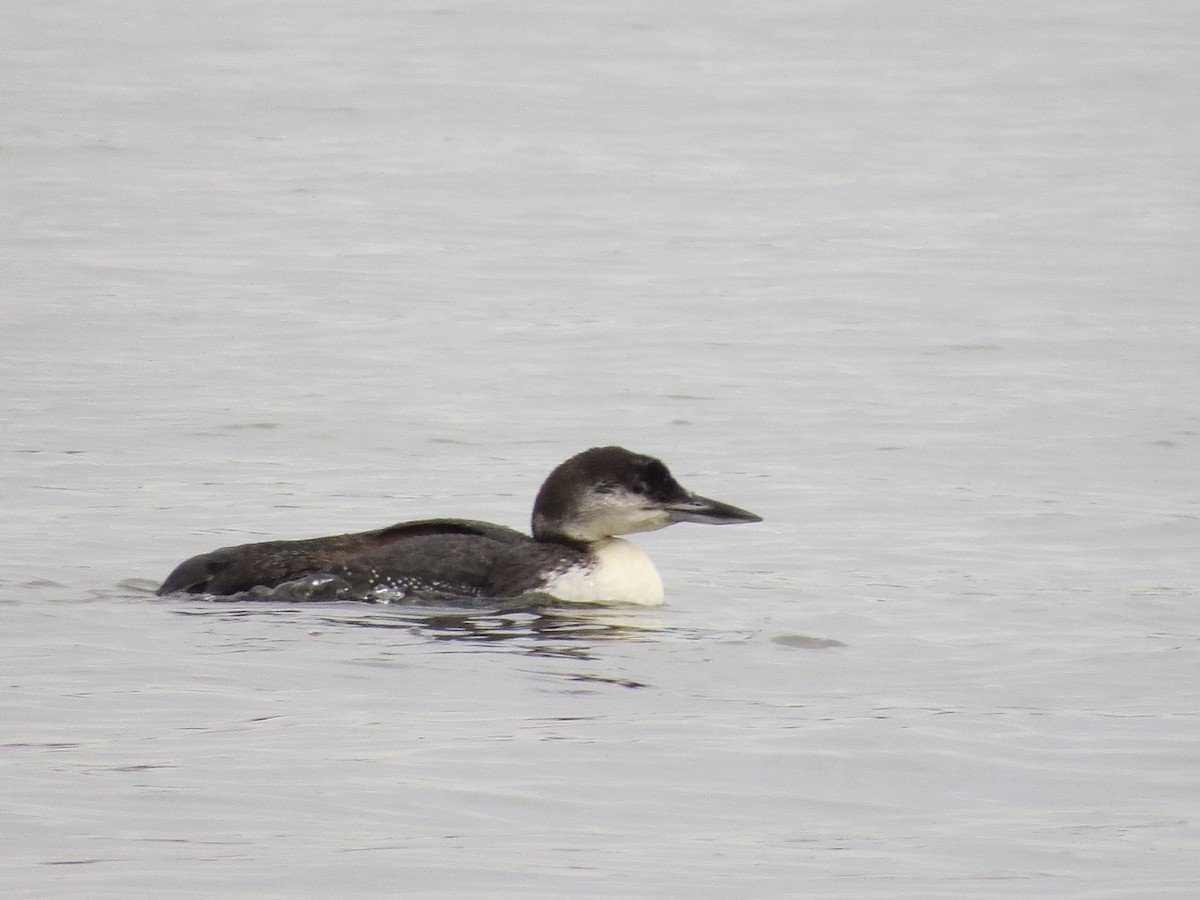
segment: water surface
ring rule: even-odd
[[[1200,15],[1189,3],[725,3],[196,4],[72,1],[0,13],[5,75],[0,91],[0,357],[3,742],[2,882],[19,897],[544,896],[1191,897],[1200,878],[1200,612],[1198,210],[1196,60]],[[763,514],[765,523],[728,530],[685,525],[637,538],[663,572],[669,606],[575,617],[517,609],[424,609],[358,604],[227,604],[154,597],[150,590],[181,558],[228,543],[364,529],[415,516],[464,515],[522,527],[541,478],[574,451],[610,442],[662,456],[685,485]]]

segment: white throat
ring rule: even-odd
[[[568,602],[615,603],[655,606],[664,603],[664,593],[661,578],[648,556],[632,542],[610,537],[598,542],[591,547],[589,560],[548,578],[543,590],[557,599]]]

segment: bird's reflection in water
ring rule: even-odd
[[[174,610],[181,615],[214,615],[225,618],[269,617],[344,627],[397,630],[436,641],[481,645],[506,645],[534,656],[591,659],[594,646],[599,642],[648,640],[663,630],[659,618],[644,609],[560,602],[548,597],[534,595],[515,599],[435,596],[422,598],[410,597],[389,602],[333,602],[281,603],[243,596],[210,598],[212,602],[189,602],[186,608]]]
[[[325,615],[321,618],[328,623],[369,628],[398,628],[438,641],[472,644],[511,644],[532,655],[588,659],[597,642],[647,640],[662,627],[657,619],[634,612],[602,607],[581,607],[577,604],[536,603],[532,605],[492,607],[471,609],[453,608],[392,607],[351,615]]]

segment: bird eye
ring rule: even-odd
[[[670,475],[665,465],[660,460],[654,460],[647,464],[642,474],[642,479],[645,485],[662,485],[670,479]]]

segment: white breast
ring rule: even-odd
[[[610,538],[593,546],[589,564],[576,566],[549,578],[543,590],[560,600],[570,602],[619,603],[655,606],[664,603],[664,593],[661,579],[653,564],[643,551],[631,542],[616,538]]]

